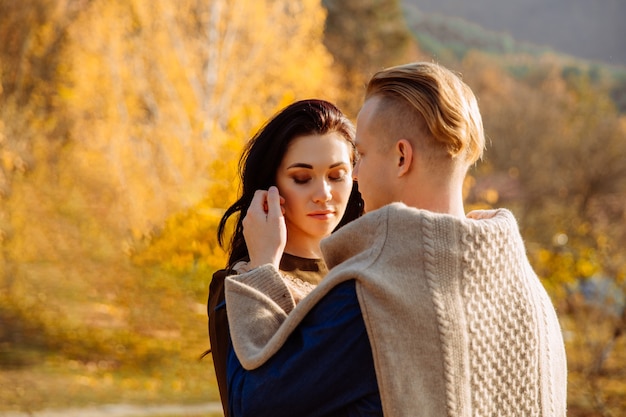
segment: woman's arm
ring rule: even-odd
[[[243,368],[232,348],[229,351],[227,370],[230,412],[232,416],[278,417],[353,416],[381,416],[382,411],[370,345],[356,294],[355,281],[351,280],[338,285],[328,292],[307,315],[276,353],[260,367],[250,371]]]
[[[290,291],[279,271],[272,265],[265,265],[245,273],[227,277],[225,283],[225,295],[231,338],[236,351],[261,351],[276,332],[289,313],[295,308],[295,302]]]

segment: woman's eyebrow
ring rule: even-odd
[[[298,168],[313,169],[313,166],[309,164],[303,163],[295,163],[288,166],[287,169]],[[346,165],[347,165],[345,161],[340,161],[334,163],[329,166],[331,169],[339,166]]]
[[[288,166],[287,169],[296,168],[300,168],[313,169],[313,166],[309,164],[301,163],[295,163],[293,164]]]

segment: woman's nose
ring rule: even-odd
[[[326,202],[331,200],[332,198],[332,191],[331,186],[329,182],[324,180],[325,181],[322,181],[315,194],[314,199],[317,202]]]

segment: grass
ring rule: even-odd
[[[146,369],[113,370],[108,368],[107,364],[83,363],[66,359],[60,355],[45,356],[43,352],[30,352],[31,357],[40,357],[35,365],[0,371],[0,412],[9,410],[29,413],[40,410],[91,407],[106,404],[133,404],[137,405],[180,404],[187,405],[220,401],[210,356],[200,361],[192,354],[182,354],[162,365]],[[615,417],[623,415],[626,410],[626,338],[619,338],[600,373],[594,376],[589,373],[590,362],[594,359],[594,348],[605,339],[609,327],[597,324],[587,333],[571,333],[573,329],[582,330],[584,324],[579,317],[568,316],[563,319],[563,326],[569,336],[566,344],[569,371],[568,384],[568,417]],[[171,417],[179,416],[194,417],[193,414],[171,414]]]
[[[42,287],[36,278],[55,274],[32,273],[22,277],[12,293],[5,293],[0,306],[6,308],[7,302],[19,296],[23,302],[6,317],[21,321],[21,327],[5,321],[0,333],[6,332],[5,324],[22,332],[22,342],[15,344],[0,343],[0,414],[7,411],[31,413],[41,410],[93,407],[109,404],[125,404],[150,406],[175,404],[192,405],[220,401],[210,356],[199,362],[198,357],[208,346],[204,301],[208,285],[206,274],[180,277],[157,271],[127,269],[105,282],[99,281],[80,296],[71,290],[73,274],[64,274],[64,285],[46,284],[45,300],[28,300],[34,289]],[[569,369],[568,386],[569,417],[614,417],[626,415],[626,336],[618,338],[600,372],[591,372],[594,362],[611,337],[616,321],[587,309],[580,309],[560,314],[565,335]],[[60,342],[47,343],[58,336]]]
[[[173,361],[168,367],[135,371],[116,371],[100,367],[96,364],[83,364],[58,357],[50,357],[38,365],[18,369],[4,370],[0,371],[0,411],[17,411],[29,413],[40,410],[90,407],[106,404],[136,404],[140,405],[171,404],[196,404],[220,401],[210,358],[202,361],[192,360]]]
[[[208,284],[206,275],[181,277],[163,272],[109,264],[90,264],[86,261],[71,268],[52,265],[22,264],[11,283],[0,284],[0,330],[0,413],[8,411],[31,413],[39,410],[90,407],[107,404],[155,405],[160,404],[203,404],[220,400],[210,355],[199,362],[198,357],[208,346],[205,303]]]

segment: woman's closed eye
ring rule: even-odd
[[[295,183],[298,184],[304,184],[308,183],[311,179],[311,177],[309,176],[293,176],[292,178]]]
[[[348,173],[347,171],[342,169],[336,172],[329,174],[328,178],[332,181],[338,182],[346,180]]]
[[[344,167],[337,167],[333,169],[328,171],[324,174],[329,182],[340,182],[344,181],[349,178],[350,173],[349,170]],[[299,185],[303,185],[311,182],[317,175],[310,172],[293,172],[290,176],[294,183]]]

